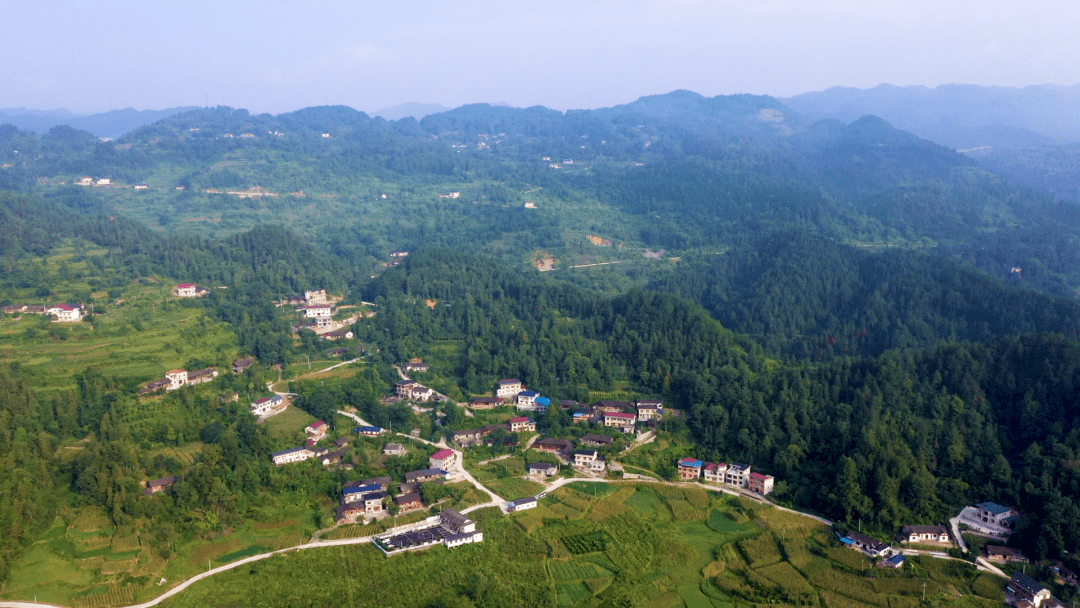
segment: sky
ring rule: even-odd
[[[276,114],[314,105],[346,105],[368,112],[407,102],[438,103],[451,107],[480,102],[526,106],[541,105],[560,110],[605,107],[682,88],[708,96],[738,93],[768,94],[781,97],[838,86],[869,88],[880,84],[933,86],[950,83],[1015,86],[1051,83],[1065,85],[1080,83],[1080,38],[1071,31],[1080,20],[1080,5],[1057,1],[942,0],[745,0],[618,0],[520,2],[459,0],[340,1],[224,0],[95,1],[10,0],[0,31],[0,108],[66,109],[83,114],[122,108],[157,109],[179,106],[223,105]]]

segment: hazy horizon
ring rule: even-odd
[[[602,1],[584,4],[558,0],[541,5],[509,6],[488,0],[451,4],[422,0],[392,7],[326,2],[298,10],[285,2],[152,4],[116,0],[88,5],[23,3],[10,10],[9,23],[18,24],[0,42],[6,65],[0,76],[0,108],[65,109],[82,115],[129,107],[137,109],[225,105],[273,115],[315,105],[346,105],[369,113],[411,101],[456,107],[470,103],[505,103],[518,107],[540,105],[559,110],[605,107],[683,88],[708,96],[746,92],[784,97],[839,86],[869,89],[884,82],[900,86],[957,83],[1019,87],[1044,83],[1080,83],[1080,47],[1069,28],[1080,9],[1067,6],[1017,8],[1005,2],[958,2],[942,5],[923,0],[885,2],[870,8],[852,0],[744,3],[685,0],[667,3]]]

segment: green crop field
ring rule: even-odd
[[[63,303],[82,296],[95,298],[94,322],[56,323],[39,314],[0,315],[0,363],[18,363],[30,374],[38,391],[68,390],[75,388],[75,375],[90,367],[96,367],[125,379],[148,381],[162,377],[168,369],[182,367],[192,358],[223,369],[237,354],[236,338],[230,327],[209,317],[198,301],[183,301],[170,295],[174,282],[163,277],[138,283],[125,282],[118,300],[110,300],[105,291],[93,291],[90,285],[77,280],[63,281],[65,292],[42,298],[28,288],[4,294],[10,301],[27,304]],[[59,249],[47,259],[44,272],[52,276],[67,275],[85,270],[88,262],[68,262],[76,250],[73,246]],[[92,250],[79,255],[85,257],[101,256],[105,252]]]
[[[862,608],[915,608],[925,586],[929,606],[990,606],[988,597],[999,597],[1003,581],[974,571],[968,564],[927,558],[909,558],[910,565],[899,571],[869,566],[857,573],[814,554],[818,551],[857,553],[837,545],[825,527],[809,519],[804,526],[793,520],[779,531],[764,530],[751,520],[736,524],[738,503],[716,495],[705,495],[712,505],[707,520],[680,522],[655,517],[656,513],[670,513],[670,501],[702,501],[673,487],[657,488],[651,484],[610,484],[604,500],[565,486],[554,492],[542,507],[518,517],[506,517],[493,507],[472,513],[485,537],[483,543],[450,549],[440,546],[387,558],[367,543],[277,555],[203,580],[162,605],[169,608],[257,605],[324,605],[425,607],[458,605],[543,606],[569,608],[607,605],[747,608],[767,604]],[[113,581],[94,584],[96,572],[78,568],[59,553],[75,554],[71,541],[73,525],[59,531],[54,527],[29,555],[38,570],[22,564],[13,578],[24,592],[31,586],[68,589],[46,597],[67,605],[106,606],[147,599],[162,590],[149,585],[132,589]],[[205,568],[208,558],[214,565],[282,546],[278,537],[295,534],[297,515],[284,529],[267,523],[184,549],[160,571],[172,583]],[[335,539],[366,536],[377,527],[347,526],[329,535]],[[612,504],[625,506],[625,511],[594,518],[594,509],[609,509]],[[763,521],[774,516],[769,507],[755,506],[755,518]],[[61,587],[44,582],[51,576],[66,576],[72,583]],[[44,543],[68,542],[58,554]],[[519,521],[533,512],[541,515],[523,527]],[[329,565],[342,576],[326,576]],[[129,534],[114,541],[132,543]],[[465,594],[474,604],[460,602]]]

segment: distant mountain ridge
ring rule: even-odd
[[[183,112],[198,109],[196,105],[156,110],[137,110],[129,108],[81,116],[62,108],[47,111],[22,108],[0,109],[0,124],[11,124],[21,129],[44,133],[55,126],[64,125],[89,132],[98,137],[118,138],[138,128]]]
[[[795,111],[817,119],[833,118],[847,123],[866,114],[878,115],[899,128],[944,145],[960,149],[988,146],[999,147],[1024,147],[1034,145],[1080,141],[1080,124],[1076,120],[1075,108],[1080,104],[1080,85],[1064,86],[1042,85],[1019,88],[952,84],[934,87],[881,85],[870,89],[835,87],[822,91],[805,93],[781,100]]]
[[[372,115],[377,116],[389,121],[399,120],[403,118],[411,117],[419,120],[430,114],[436,114],[450,110],[451,108],[438,103],[407,102],[384,108],[374,111]]]

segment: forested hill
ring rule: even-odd
[[[522,265],[540,252],[552,255],[560,267],[659,248],[675,256],[723,249],[741,237],[797,229],[852,243],[933,246],[999,275],[1015,265],[1031,269],[1026,280],[1064,295],[1080,285],[1080,263],[1062,251],[1080,251],[1080,215],[1075,204],[1056,201],[982,169],[968,158],[867,116],[846,124],[833,120],[812,122],[771,97],[742,95],[707,98],[684,90],[600,110],[560,112],[538,107],[522,109],[474,105],[424,117],[390,122],[342,106],[318,107],[270,117],[222,107],[181,113],[107,143],[64,126],[41,135],[0,127],[0,186],[47,194],[81,176],[110,177],[112,185],[94,190],[105,212],[126,215],[165,232],[208,232],[221,237],[262,222],[283,221],[315,243],[370,269],[391,250],[433,243],[474,249]],[[609,240],[623,249],[594,250],[584,245],[587,234]],[[138,193],[129,187],[140,182],[149,186]]]
[[[1027,286],[1023,272],[1012,273],[1003,281],[961,262],[912,250],[894,250],[872,253],[801,232],[793,232],[747,241],[722,256],[707,256],[683,263],[669,275],[650,283],[649,289],[674,293],[698,302],[727,327],[748,335],[770,351],[798,357],[827,358],[837,355],[875,356],[895,348],[926,348],[940,341],[983,341],[998,335],[1056,331],[1071,338],[1080,337],[1080,306],[1072,299],[1050,295]]]
[[[1080,476],[1073,465],[1080,447],[1074,389],[1080,381],[1080,344],[1057,333],[994,337],[984,342],[941,344],[929,349],[892,351],[875,358],[836,357],[824,363],[770,361],[748,338],[729,332],[681,297],[641,292],[606,297],[551,281],[529,280],[472,255],[427,249],[375,280],[366,296],[378,299],[380,310],[368,335],[394,358],[432,354],[432,343],[454,344],[461,391],[489,388],[495,378],[516,376],[544,394],[576,398],[578,389],[611,390],[615,385],[640,394],[662,396],[668,404],[685,410],[698,457],[711,460],[749,462],[785,480],[780,496],[840,519],[887,531],[912,522],[941,522],[965,505],[988,499],[1019,505],[1026,514],[1017,542],[1036,555],[1051,555],[1080,542],[1080,507],[1070,497],[1080,490]],[[869,288],[871,300],[896,296],[896,304],[934,294],[910,291],[892,265],[904,268],[903,259],[834,252],[817,260],[873,271],[877,263],[883,278]],[[951,318],[946,313],[961,291],[930,298],[945,323],[961,324],[964,308]],[[808,302],[781,299],[773,310],[815,308]],[[988,297],[1025,296],[1019,291],[991,284]],[[814,247],[828,249],[816,242],[791,247],[789,260]],[[757,274],[747,267],[741,278],[724,277],[733,283]],[[1072,307],[1060,313],[1077,315]]]

